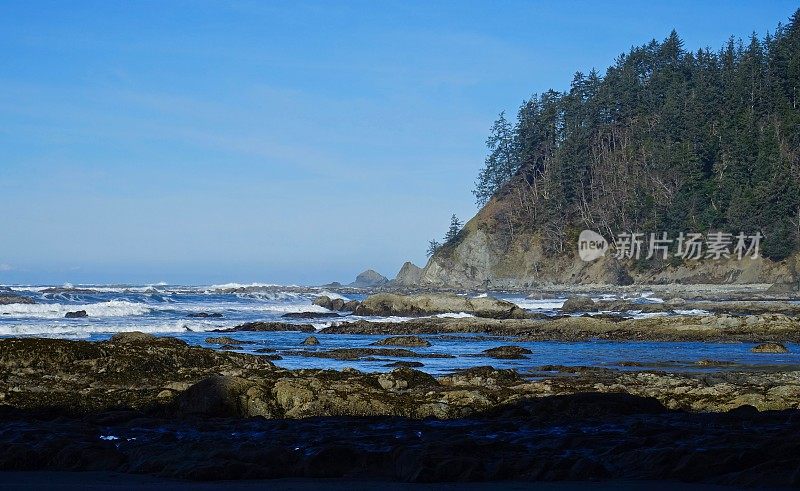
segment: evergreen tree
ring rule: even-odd
[[[519,168],[517,145],[512,125],[506,120],[504,112],[502,112],[492,126],[486,145],[489,150],[489,154],[486,158],[484,167],[479,174],[473,192],[479,205],[484,205],[504,184],[510,180]]]
[[[444,241],[445,243],[449,243],[453,241],[461,230],[463,226],[463,224],[454,213],[451,217],[451,220],[449,228],[445,236]]]
[[[434,255],[439,249],[441,245],[437,240],[433,239],[428,242],[429,243],[427,251],[427,256],[430,257]]]

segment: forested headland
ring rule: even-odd
[[[569,91],[550,90],[522,102],[515,119],[501,113],[486,142],[490,152],[473,190],[480,206],[492,200],[505,203],[496,219],[500,233],[536,232],[547,254],[559,254],[572,249],[577,232],[587,227],[609,236],[625,231],[667,232],[724,230],[732,233],[760,231],[764,235],[763,254],[773,260],[785,259],[800,248],[800,9],[787,22],[761,38],[754,34],[747,40],[729,39],[721,49],[688,50],[675,31],[661,42],[655,40],[624,53],[604,72],[575,73]]]

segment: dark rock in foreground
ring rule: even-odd
[[[0,339],[0,400],[3,405],[19,409],[51,410],[63,414],[87,414],[119,407],[181,415],[193,405],[182,402],[188,389],[197,384],[213,398],[222,393],[232,399],[220,407],[237,408],[227,416],[261,416],[269,418],[290,418],[339,415],[362,416],[391,416],[451,418],[474,415],[534,397],[587,392],[620,392],[656,398],[668,408],[701,411],[724,411],[748,404],[761,410],[795,408],[800,404],[800,371],[728,371],[706,374],[619,371],[605,368],[551,367],[556,372],[542,379],[527,380],[512,370],[497,370],[487,366],[466,370],[437,378],[405,369],[391,376],[347,370],[286,370],[274,366],[265,355],[238,353],[190,346],[181,340],[142,333],[121,333],[104,342],[73,341],[56,339]],[[436,353],[422,354],[403,348],[354,348],[315,352],[302,351],[298,354],[347,360],[368,357],[433,358],[450,356]],[[232,378],[213,382],[202,381],[219,376]]]
[[[439,385],[435,378],[423,372],[406,367],[400,367],[388,373],[378,374],[378,382],[381,387],[389,391],[397,391],[415,388],[426,387],[434,388]]]
[[[252,418],[232,419],[223,416],[244,408],[232,395],[254,390],[246,381],[215,377],[188,390],[180,405],[187,414],[211,414],[216,418],[167,419],[132,411],[115,411],[79,418],[43,418],[7,409],[0,413],[0,470],[94,470],[154,475],[197,481],[294,478],[344,478],[369,484],[369,480],[426,483],[477,481],[503,488],[503,481],[582,481],[564,489],[599,484],[609,489],[614,485],[603,480],[634,480],[647,487],[646,480],[657,480],[653,489],[677,487],[686,482],[764,487],[794,486],[800,461],[800,413],[796,410],[760,413],[748,407],[723,414],[704,414],[669,411],[653,399],[615,393],[607,394],[590,393],[540,398],[514,403],[481,416],[447,422],[396,418],[329,417],[292,420]],[[309,489],[338,483],[334,481],[307,482]],[[115,486],[126,483],[117,473]],[[165,488],[184,483],[165,483]]]
[[[83,318],[88,317],[88,313],[84,310],[79,310],[77,311],[71,311],[66,313],[64,317],[67,318]]]

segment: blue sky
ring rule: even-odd
[[[605,69],[621,52],[677,29],[687,49],[721,46],[730,35],[763,34],[791,16],[797,2],[409,2],[111,1],[81,2],[3,1],[0,10],[0,283],[127,282],[211,283],[233,281],[311,284],[351,278],[369,266],[392,278],[405,259],[424,264],[427,239],[443,236],[452,212],[467,220],[476,210],[470,189],[485,156],[484,139],[499,110],[514,113],[522,99],[549,88],[565,89],[576,70]]]

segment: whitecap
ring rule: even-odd
[[[63,304],[59,303],[47,304],[18,304],[0,305],[0,315],[6,315],[18,317],[51,318],[63,318],[67,312],[85,310],[89,317],[119,317],[144,315],[150,312],[151,308],[144,304],[120,300],[111,300],[111,301],[88,304]]]
[[[515,298],[511,299],[505,299],[515,304],[519,307],[528,310],[551,310],[560,309],[563,305],[566,299],[544,299],[540,300],[536,299],[524,299]]]

